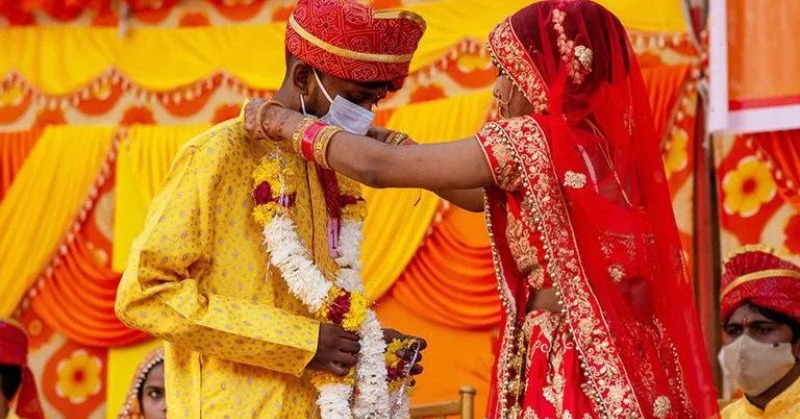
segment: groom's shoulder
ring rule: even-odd
[[[194,156],[194,158],[205,160],[210,163],[214,163],[223,164],[233,158],[240,156],[244,153],[249,153],[252,145],[244,128],[244,122],[242,118],[235,118],[215,125],[191,139],[183,146],[179,154],[189,154]]]

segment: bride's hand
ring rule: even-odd
[[[257,126],[258,117],[257,113],[261,106],[265,102],[263,99],[253,98],[245,105],[244,116],[244,125],[247,133],[250,138],[261,140],[266,138],[264,130]]]

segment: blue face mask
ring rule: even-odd
[[[321,118],[323,122],[340,127],[348,132],[359,135],[366,135],[376,117],[374,113],[348,100],[341,96],[337,95],[335,99],[331,98],[327,90],[322,83],[316,71],[313,71],[314,75],[319,86],[326,98],[331,103],[328,113]]]

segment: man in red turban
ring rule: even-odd
[[[11,320],[1,318],[0,323],[0,385],[3,389],[0,393],[0,417],[5,418],[9,413],[9,404],[15,400],[15,414],[20,418],[40,419],[44,417],[33,375],[27,363],[28,343],[27,335],[21,325]]]
[[[162,188],[152,202],[144,231],[136,240],[118,292],[115,310],[121,321],[165,340],[166,399],[171,416],[183,418],[222,417],[281,418],[349,417],[351,399],[354,417],[386,417],[391,401],[387,394],[384,334],[391,343],[405,335],[378,327],[369,329],[377,345],[363,345],[363,335],[343,329],[343,319],[360,318],[354,308],[365,307],[367,299],[354,300],[351,293],[328,292],[329,288],[311,286],[312,281],[337,281],[337,287],[359,290],[357,246],[345,246],[347,238],[360,238],[360,231],[346,230],[349,219],[364,215],[360,186],[317,165],[307,165],[283,143],[257,140],[245,128],[243,114],[196,137],[180,150]],[[377,11],[355,0],[300,0],[285,29],[287,66],[284,82],[269,104],[304,112],[363,135],[373,122],[372,106],[401,86],[426,25],[420,16],[406,11]],[[345,385],[331,387],[337,394],[324,396],[316,379],[321,374],[336,385],[336,376],[346,376],[353,370],[372,387]],[[290,224],[280,231],[290,239],[265,244],[264,225],[279,212]],[[369,364],[374,375],[365,374],[363,355],[379,361]],[[344,411],[329,408],[345,405]],[[261,47],[253,45],[254,55]]]
[[[771,249],[761,246],[748,246],[738,251],[726,261],[721,284],[721,316],[728,341],[722,352],[723,365],[746,395],[743,399],[727,407],[723,412],[723,419],[739,419],[760,418],[785,419],[800,418],[800,267]]]

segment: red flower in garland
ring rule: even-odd
[[[393,367],[391,366],[387,366],[387,376],[389,381],[405,378],[406,374],[406,362],[402,359],[397,365]]]
[[[265,204],[272,201],[272,193],[270,184],[268,182],[264,181],[257,186],[253,192],[256,204],[260,205]]]
[[[328,313],[328,318],[332,323],[336,324],[340,324],[344,321],[344,316],[349,312],[350,308],[350,300],[351,294],[345,291],[335,298],[331,304]]]

